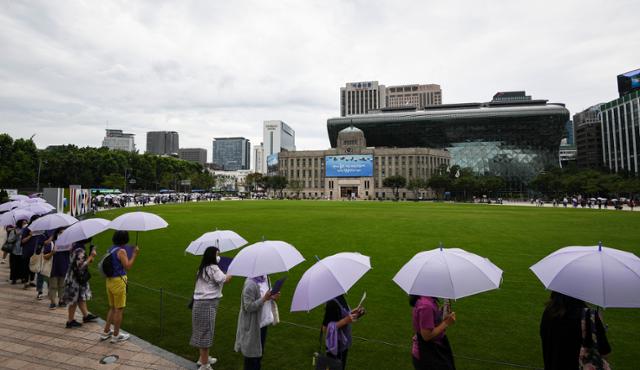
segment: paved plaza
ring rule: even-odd
[[[79,328],[69,329],[65,328],[67,310],[63,308],[49,310],[47,296],[41,301],[36,300],[36,289],[22,290],[22,284],[11,285],[7,280],[9,276],[9,264],[0,264],[0,369],[66,369],[70,370],[91,369],[119,370],[132,369],[196,369],[196,364],[152,345],[132,335],[130,340],[124,343],[112,344],[108,341],[100,342],[98,338],[102,327],[100,323],[88,323]],[[100,360],[106,355],[116,355],[120,358],[114,364],[100,364]],[[81,321],[81,316],[78,309],[76,320]],[[104,288],[100,286],[93,289]]]

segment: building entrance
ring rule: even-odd
[[[358,187],[356,186],[341,186],[340,189],[341,198],[343,198],[354,199],[358,197]]]

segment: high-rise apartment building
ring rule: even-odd
[[[264,147],[263,143],[259,143],[261,144],[253,146],[253,161],[254,167],[253,171],[257,173],[266,173],[266,169],[263,168],[264,156]]]
[[[106,134],[104,138],[102,143],[102,147],[106,147],[112,150],[120,150],[132,152],[136,151],[134,139],[135,134],[125,133],[121,130],[110,129],[106,129]]]
[[[233,137],[229,138],[214,138],[212,146],[212,159],[213,165],[228,171],[246,170],[250,169],[250,158],[251,150],[250,141],[242,137]]]
[[[577,149],[577,156],[576,163],[578,167],[588,169],[596,169],[602,167],[602,134],[600,120],[600,105],[596,105],[574,115],[573,118],[575,133],[575,141]]]
[[[178,152],[179,158],[183,160],[200,163],[202,166],[206,166],[207,156],[207,150],[203,148],[180,148]]]
[[[159,155],[178,155],[179,149],[179,136],[177,132],[173,131],[154,131],[150,132],[147,132],[147,141],[146,152]]]
[[[279,120],[271,120],[269,121],[264,121],[263,126],[263,143],[262,172],[264,175],[267,171],[267,160],[269,156],[284,151],[295,151],[295,131],[288,125],[284,122]]]
[[[340,108],[342,117],[356,115],[365,114],[385,108],[394,108],[413,107],[417,109],[423,109],[428,106],[442,104],[442,92],[440,86],[436,84],[416,84],[391,86],[387,87],[378,83],[378,81],[365,81],[348,83],[340,89]]]

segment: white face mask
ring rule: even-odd
[[[217,258],[216,259],[217,263],[219,263],[221,258],[219,255],[215,257]]]

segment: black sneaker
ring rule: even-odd
[[[75,320],[71,320],[73,321],[68,321],[66,324],[66,328],[70,328],[79,327],[83,325]]]
[[[90,313],[82,319],[83,323],[92,322],[98,318],[97,316]]]
[[[59,303],[58,306],[60,308],[65,308],[66,306],[67,305],[63,303]]]

